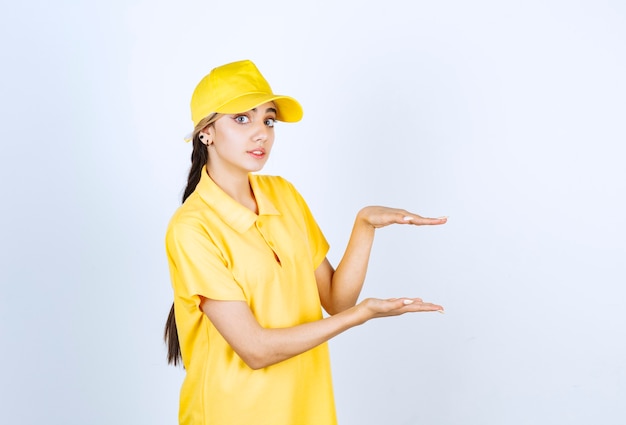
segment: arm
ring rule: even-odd
[[[345,253],[335,271],[326,258],[317,269],[315,274],[322,304],[325,310],[332,315],[343,311],[355,305],[361,291],[365,278],[371,250],[373,244],[375,229],[393,224],[430,225],[446,224],[447,218],[425,218],[401,209],[396,209],[378,206],[370,206],[362,209],[357,215]]]
[[[266,329],[261,326],[246,303],[242,301],[218,301],[202,297],[200,307],[228,343],[247,365],[253,369],[263,368],[295,356],[311,349],[339,334],[353,327],[364,323],[373,318],[400,315],[408,312],[443,311],[441,306],[424,302],[420,299],[407,298],[386,300],[368,299],[331,317],[287,328]]]

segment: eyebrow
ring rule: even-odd
[[[277,109],[272,107],[268,108],[267,108],[265,112],[268,113],[268,112],[272,112],[276,114],[277,114]],[[252,108],[251,110],[256,112],[257,110],[257,108]]]

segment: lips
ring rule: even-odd
[[[261,148],[257,148],[246,152],[255,158],[263,158],[266,154],[265,149]]]

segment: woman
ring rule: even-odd
[[[296,122],[302,118],[302,108],[294,98],[275,94],[252,61],[240,61],[215,68],[196,87],[190,104],[194,124],[192,166],[182,205],[173,216],[167,230],[166,245],[175,300],[166,329],[170,362],[177,363],[180,353],[187,374],[181,390],[179,419],[181,424],[264,424],[279,425],[308,424],[323,425],[336,423],[327,341],[339,333],[377,317],[395,316],[409,312],[444,311],[441,306],[423,302],[420,298],[368,299],[356,304],[364,281],[375,229],[392,224],[433,225],[446,223],[446,218],[424,218],[403,210],[374,206],[363,208],[357,215],[345,254],[335,270],[327,259],[328,245],[305,202],[293,186],[281,177],[252,174],[262,169],[272,149],[275,121]],[[322,307],[330,317],[323,318]]]

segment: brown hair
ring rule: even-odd
[[[192,137],[193,149],[191,157],[191,165],[187,183],[182,199],[183,203],[194,191],[201,178],[204,168],[208,161],[208,151],[206,145],[202,143],[199,137],[201,131],[214,124],[222,115],[215,113],[206,117],[199,122],[194,129]],[[167,346],[167,360],[168,364],[178,365],[182,360],[179,339],[175,317],[174,303],[173,302],[168,316],[164,330],[164,340]]]

